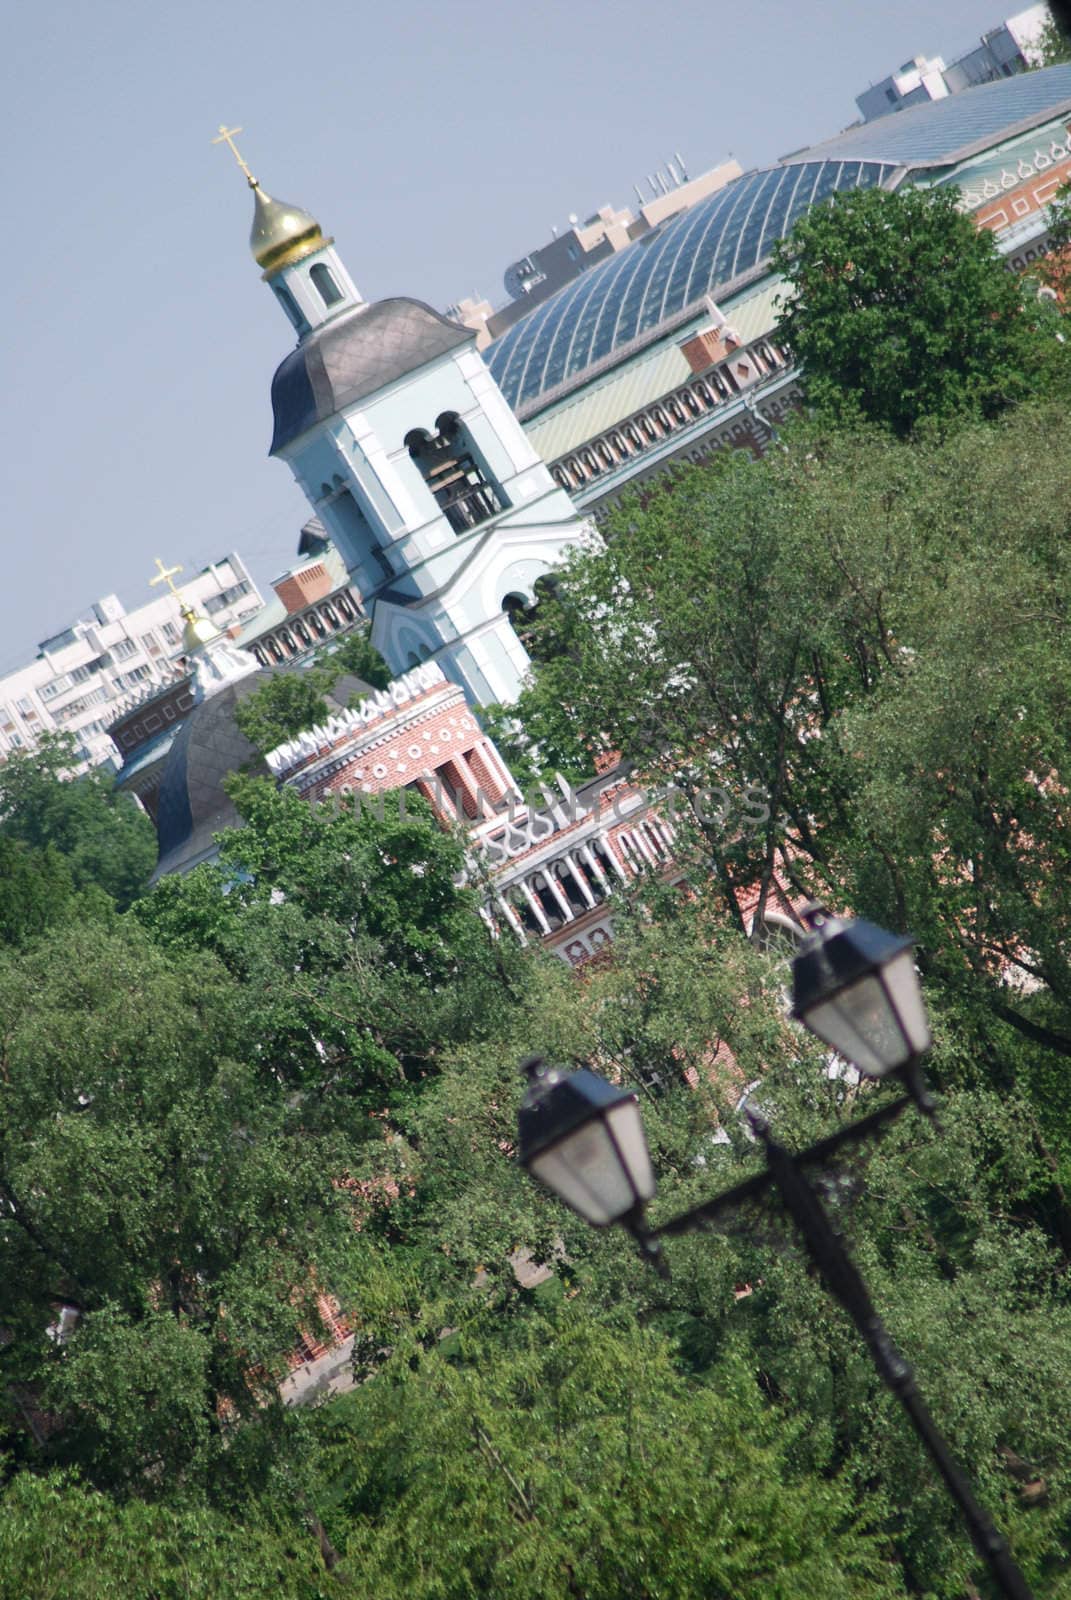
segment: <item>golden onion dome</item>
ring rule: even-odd
[[[199,614],[190,606],[182,606],[182,612],[185,622],[183,637],[183,645],[186,652],[191,653],[204,649],[207,645],[222,637],[220,631],[208,617]]]
[[[251,252],[267,279],[278,271],[329,245],[332,241],[324,237],[320,225],[310,214],[299,207],[272,198],[264,192],[258,183],[251,179],[250,183],[254,193],[255,211],[250,240]]]

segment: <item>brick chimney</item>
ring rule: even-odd
[[[293,569],[272,583],[275,592],[286,608],[288,615],[293,615],[332,592],[332,580],[325,565],[319,560],[312,560],[300,567]]]

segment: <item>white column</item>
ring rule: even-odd
[[[554,873],[548,868],[543,873],[553,896],[561,908],[564,920],[568,923],[575,919],[575,914],[564,891],[558,882]]]
[[[587,875],[581,868],[573,852],[569,852],[566,857],[582,895],[589,907],[594,907],[597,903],[587,880]]]
[[[536,919],[544,934],[549,935],[552,931],[541,904],[528,886],[527,881],[521,879],[520,887]]]
[[[523,945],[527,943],[527,937],[522,924],[514,909],[502,896],[495,895],[495,904],[510,927]]]
[[[478,748],[490,771],[497,775],[504,788],[506,795],[511,795],[523,800],[522,792],[506,765],[495,744],[486,737],[479,742]]]
[[[604,872],[602,867],[594,853],[585,843],[578,848],[581,858],[589,867],[607,895],[612,894],[613,890]]]
[[[612,841],[607,837],[605,841],[605,846],[607,854],[615,871],[624,883],[629,884],[631,880],[621,861],[619,861],[613,847]]]
[[[642,821],[631,830],[632,839],[642,855],[651,866],[656,867],[660,864],[658,856],[644,833]]]

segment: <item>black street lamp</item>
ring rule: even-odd
[[[522,1063],[530,1083],[519,1112],[519,1162],[586,1220],[599,1227],[619,1223],[627,1228],[655,1269],[668,1278],[661,1240],[703,1227],[742,1203],[774,1189],[797,1225],[810,1255],[829,1289],[855,1322],[881,1379],[899,1401],[963,1515],[974,1546],[1006,1600],[1032,1600],[1031,1592],[994,1524],[976,1498],[921,1397],[912,1370],[892,1342],[855,1267],[807,1175],[807,1168],[825,1165],[840,1148],[866,1137],[913,1105],[930,1116],[935,1106],[919,1070],[919,1057],[930,1045],[930,1034],[909,939],[897,937],[870,923],[838,919],[815,905],[802,914],[810,935],[793,961],[793,1016],[868,1077],[900,1077],[908,1093],[801,1152],[792,1153],[775,1141],[763,1116],[749,1110],[749,1119],[765,1150],[766,1168],[725,1193],[651,1230],[645,1220],[646,1204],[655,1194],[655,1180],[635,1094],[610,1084],[586,1068],[567,1073],[534,1056]]]

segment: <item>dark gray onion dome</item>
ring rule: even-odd
[[[186,871],[214,854],[213,836],[223,828],[242,826],[242,820],[222,787],[225,776],[244,767],[258,775],[267,775],[267,765],[254,746],[239,731],[234,720],[234,707],[272,674],[259,672],[225,686],[196,707],[179,728],[169,752],[160,789],[157,816],[158,859],[152,882],[171,873]]]
[[[448,319],[421,301],[398,296],[359,308],[324,325],[301,342],[279,366],[271,383],[274,425],[271,453],[275,454],[308,428],[443,354],[474,340],[475,332]]]

